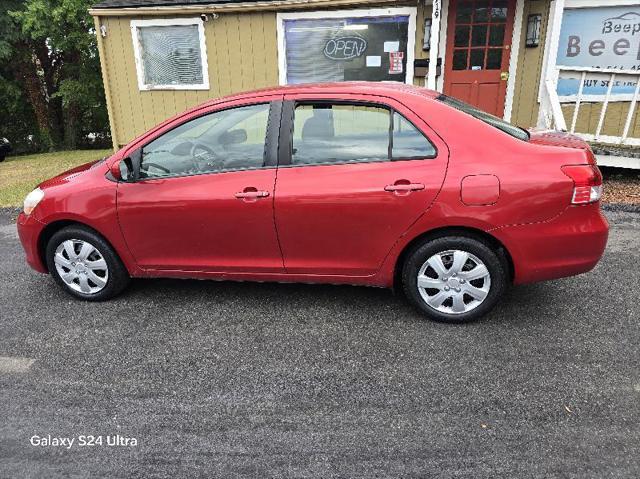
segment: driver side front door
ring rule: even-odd
[[[117,194],[118,219],[127,244],[139,267],[149,271],[205,272],[236,273],[250,272],[271,273],[284,272],[273,219],[273,202],[276,171],[276,158],[264,144],[271,133],[269,125],[277,130],[281,106],[279,101],[267,102],[233,105],[178,124],[142,147],[139,178],[135,181],[119,183]]]

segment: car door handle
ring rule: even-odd
[[[413,183],[397,182],[394,184],[385,186],[384,190],[389,192],[400,193],[407,192],[424,190],[426,185],[419,183]]]
[[[241,192],[237,192],[234,196],[238,199],[249,200],[256,200],[256,199],[268,197],[271,194],[267,191],[261,191],[251,187],[245,188],[245,190]]]

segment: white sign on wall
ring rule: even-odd
[[[628,70],[640,70],[640,5],[636,6],[622,6],[568,9],[564,11],[557,57],[557,65]],[[610,81],[604,77],[600,79],[586,79],[582,92],[586,95],[605,95]],[[636,83],[635,78],[620,76],[615,82],[612,89],[612,94],[633,94]],[[563,96],[575,95],[579,87],[579,79],[561,78],[558,83],[558,95]]]

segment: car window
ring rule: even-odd
[[[399,113],[395,112],[393,119],[392,158],[397,159],[428,158],[433,158],[436,154],[436,150],[432,143],[410,122]]]
[[[529,133],[522,128],[512,125],[504,120],[481,110],[455,98],[442,94],[437,97],[436,99],[452,107],[476,118],[514,137],[524,141],[528,141],[530,137]]]
[[[381,107],[339,104],[303,104],[296,107],[294,117],[292,164],[309,164],[384,160],[388,159],[389,135],[389,110]]]
[[[435,156],[435,148],[414,126],[398,113],[391,114],[391,110],[387,107],[371,105],[320,102],[310,104],[304,103],[296,106],[294,113],[292,152],[292,165],[304,165],[334,163],[382,161],[396,159],[426,158]]]
[[[140,171],[140,178],[152,178],[221,172],[223,171],[263,167],[264,163],[264,148],[269,112],[269,104],[259,104],[234,108],[211,113],[187,122],[162,135],[143,147]]]

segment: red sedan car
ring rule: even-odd
[[[492,309],[508,286],[575,275],[591,270],[603,255],[609,227],[600,210],[602,179],[589,146],[581,140],[563,133],[525,131],[457,100],[426,89],[390,83],[334,83],[273,88],[210,101],[162,123],[105,160],[82,166],[45,182],[28,195],[17,225],[28,263],[39,272],[48,273],[71,295],[86,300],[105,300],[124,290],[131,277],[167,277],[358,284],[383,287],[400,286],[410,301],[431,319],[458,323],[478,318]]]

